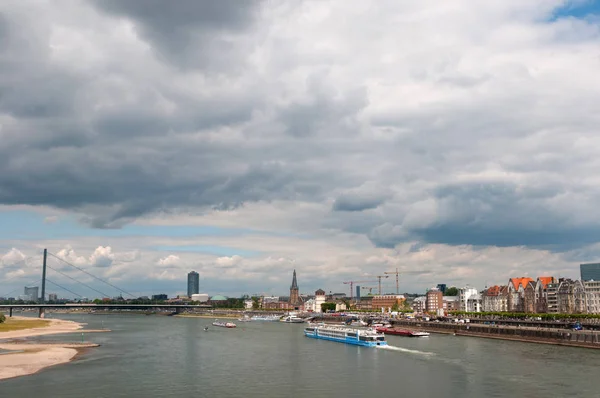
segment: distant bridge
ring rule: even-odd
[[[0,309],[8,309],[11,317],[13,313],[13,309],[39,309],[39,316],[42,317],[45,309],[75,309],[79,308],[92,309],[105,309],[142,310],[172,309],[175,314],[179,314],[183,309],[212,309],[212,306],[208,305],[167,304],[116,304],[72,303],[65,304],[0,304]]]

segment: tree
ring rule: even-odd
[[[259,297],[252,297],[252,308],[255,309],[259,309],[260,306],[259,301]]]
[[[322,312],[335,311],[336,307],[336,303],[323,303],[322,302],[321,307]]]
[[[443,294],[446,296],[457,296],[458,294],[459,293],[457,288],[455,287],[449,287],[451,288],[447,288],[445,293]]]
[[[4,314],[0,313],[0,323],[3,323],[5,320],[6,319]]]
[[[391,311],[396,312],[398,312],[400,308],[399,307],[398,303],[397,302],[391,307]]]

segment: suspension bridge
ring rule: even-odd
[[[135,299],[137,297],[131,293],[117,286],[105,279],[97,276],[55,254],[51,253],[44,249],[43,253],[41,287],[41,293],[39,299],[39,303],[29,304],[0,304],[0,309],[8,310],[11,317],[14,309],[38,309],[39,313],[39,317],[44,317],[44,313],[46,309],[95,309],[102,310],[110,309],[133,310],[143,310],[147,311],[156,310],[171,310],[176,314],[185,309],[211,308],[211,306],[205,305],[177,304],[137,304],[121,303],[117,304],[99,303],[47,303],[46,282],[58,288],[68,292],[80,298],[84,296],[48,278],[46,273],[49,269],[81,286],[100,294],[102,298],[110,298],[110,296],[102,291],[97,287],[92,286],[88,283],[83,282],[63,271],[59,270],[60,266],[51,266],[48,262],[49,256],[59,262],[61,266],[71,267],[76,270],[85,274],[93,280],[102,284],[103,290],[108,287],[117,291],[121,296],[125,295]],[[37,279],[26,284],[27,286],[41,281]]]

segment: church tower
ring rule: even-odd
[[[293,274],[293,279],[292,284],[290,288],[290,295],[289,302],[292,306],[296,306],[300,304],[299,291],[299,289],[297,283],[296,272],[294,269]]]

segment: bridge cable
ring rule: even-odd
[[[47,264],[47,267],[64,276],[82,285],[87,287],[92,290],[93,290],[98,293],[105,297],[110,297],[110,296],[76,279],[54,268]]]
[[[69,292],[81,298],[83,298],[83,296],[77,293],[73,292],[73,291],[58,284],[52,281],[47,278],[46,277],[46,281],[51,283],[52,284]]]
[[[100,278],[71,263],[61,258],[50,252],[47,254],[73,267],[102,282],[116,289],[121,292],[126,294],[132,297],[136,298],[136,296]]]

